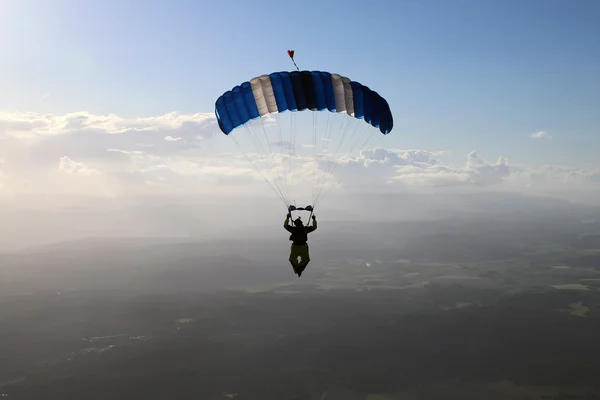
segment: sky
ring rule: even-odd
[[[367,148],[348,161],[349,183],[366,190],[390,191],[468,188],[573,196],[580,200],[599,199],[600,185],[600,2],[593,0],[479,0],[302,1],[171,1],[1,0],[0,13],[0,195],[73,195],[118,196],[208,194],[239,195],[269,193],[270,189],[245,157],[259,157],[248,147],[242,156],[218,130],[214,117],[214,100],[232,87],[261,74],[295,69],[285,51],[294,48],[300,69],[333,71],[365,84],[387,99],[394,117],[394,131],[374,148]],[[299,171],[318,167],[307,162]]]

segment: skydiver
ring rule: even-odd
[[[288,224],[292,217],[291,213],[288,213],[284,223],[284,228],[291,233],[289,240],[293,242],[291,246],[291,250],[289,260],[296,274],[300,277],[310,260],[309,253],[309,248],[307,243],[308,237],[308,233],[312,232],[317,229],[316,215],[312,215],[312,226],[305,226],[299,216],[294,222],[293,220],[294,226],[293,227]],[[297,259],[300,258],[300,263]]]

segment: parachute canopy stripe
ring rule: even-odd
[[[393,119],[388,103],[378,93],[359,83],[337,74],[319,71],[284,71],[256,77],[235,87],[218,98],[215,104],[215,113],[221,130],[227,134],[251,120],[271,113],[294,112],[307,110],[345,113],[356,118],[361,119],[377,128],[384,134],[390,133],[393,128]]]

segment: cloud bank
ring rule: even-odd
[[[209,194],[268,194],[270,189],[264,182],[266,170],[257,169],[249,162],[262,163],[261,155],[251,150],[243,154],[236,148],[232,140],[221,133],[212,113],[181,114],[173,113],[152,117],[134,118],[78,112],[62,115],[0,112],[0,194],[69,194],[111,196]],[[327,161],[296,157],[294,171],[304,177],[313,176],[338,179],[330,172],[338,166],[348,187],[375,188],[382,190],[416,190],[423,188],[446,190],[453,188],[500,188],[521,191],[554,189],[600,191],[600,168],[581,169],[555,165],[512,165],[501,155],[494,161],[486,160],[475,151],[466,154],[462,166],[445,162],[445,152],[416,149],[392,149],[379,146]],[[282,146],[272,146],[273,151],[281,151],[281,155],[271,159],[279,169],[278,176],[282,176],[292,144],[281,140]],[[541,130],[531,136],[540,139],[550,136]]]

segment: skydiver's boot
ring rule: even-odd
[[[303,262],[298,265],[298,273],[297,271],[299,278],[301,275],[304,271],[306,267],[310,261],[310,260]]]

